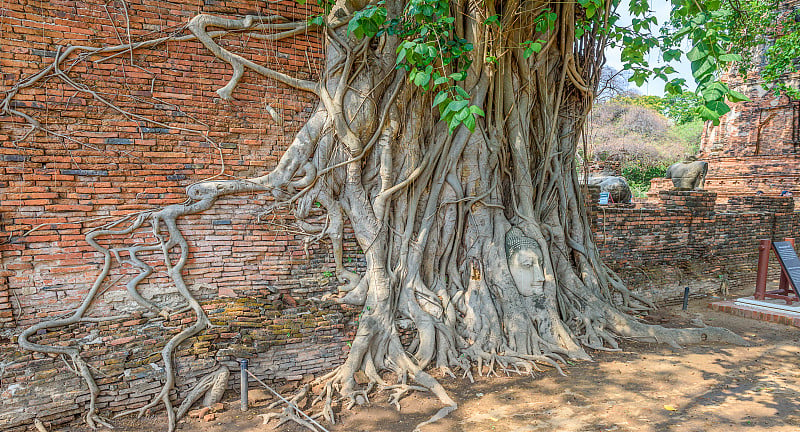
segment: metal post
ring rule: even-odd
[[[756,288],[754,296],[755,300],[764,300],[765,298],[768,273],[768,266],[771,247],[771,240],[767,239],[761,239],[759,246],[759,256],[756,283]]]
[[[245,412],[248,411],[248,370],[247,372],[248,364],[248,359],[240,359],[239,362],[240,366],[241,378],[240,397],[241,411]]]
[[[682,310],[685,311],[688,309],[688,304],[690,288],[688,286],[684,288],[683,305]]]

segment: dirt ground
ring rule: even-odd
[[[550,369],[531,377],[476,378],[475,382],[445,378],[440,380],[459,405],[458,409],[443,420],[422,428],[422,432],[467,431],[679,431],[684,432],[777,431],[800,431],[800,331],[795,328],[756,321],[715,312],[707,308],[707,300],[692,301],[688,313],[680,311],[680,306],[663,308],[647,320],[667,326],[690,326],[689,321],[700,316],[707,325],[727,327],[751,341],[752,347],[715,345],[693,346],[678,350],[654,344],[623,342],[623,352],[594,352],[595,362],[581,362],[566,366],[566,378]],[[324,425],[331,431],[410,431],[442,407],[430,393],[415,393],[403,399],[401,413],[387,406],[385,393],[375,395],[370,405],[339,414],[337,425]],[[188,418],[180,422],[178,430],[209,432],[270,430],[270,426],[262,426],[259,414],[266,412],[263,407],[274,400],[255,382],[251,386],[251,409],[241,413],[237,394],[230,394],[222,412],[211,422]],[[163,430],[163,415],[121,425],[117,430]],[[278,429],[284,432],[307,430],[293,424]]]

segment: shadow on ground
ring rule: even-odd
[[[443,378],[442,382],[459,404],[459,409],[443,420],[423,428],[422,432],[543,431],[719,432],[754,431],[797,432],[800,428],[800,332],[789,327],[755,321],[711,311],[703,301],[695,301],[686,315],[675,308],[663,309],[651,319],[666,325],[682,325],[700,314],[707,324],[730,328],[750,341],[751,347],[715,345],[695,346],[679,350],[652,344],[623,342],[623,352],[594,352],[595,362],[584,362],[568,365],[566,378],[550,369],[531,377],[476,378],[476,382]],[[340,414],[338,425],[325,425],[333,432],[411,431],[441,407],[437,399],[426,393],[415,393],[403,399],[401,413],[387,406],[385,394],[374,396],[371,405]],[[227,410],[210,423],[194,419],[182,421],[178,430],[209,432],[270,430],[261,425],[257,416],[271,400],[265,397],[246,413],[239,412],[237,395],[230,395]],[[162,430],[159,417],[119,425],[118,430]],[[297,432],[307,430],[295,425],[286,425],[278,429],[285,432]]]

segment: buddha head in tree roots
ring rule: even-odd
[[[519,228],[513,227],[505,234],[505,246],[509,268],[519,293],[524,296],[542,295],[545,280],[543,268],[543,256],[541,248],[537,242],[533,239],[525,236]]]

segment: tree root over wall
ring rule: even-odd
[[[10,104],[19,93],[45,79],[56,78],[131,119],[172,127],[117,108],[92,89],[72,79],[66,59],[106,59],[176,40],[196,40],[233,69],[230,81],[217,92],[224,99],[232,98],[246,70],[316,95],[320,102],[271,173],[247,180],[214,178],[187,187],[188,201],[123,217],[90,232],[85,240],[104,257],[103,268],[82,304],[68,317],[42,322],[25,330],[18,339],[23,349],[69,356],[91,391],[86,421],[91,427],[108,424],[96,411],[98,388],[78,347],[42,345],[30,340],[38,332],[94,319],[85,315],[106,280],[113,262],[127,263],[140,272],[126,284],[130,297],[150,314],[168,316],[173,312],[143,298],[136,287],[155,271],[140,254],[160,254],[167,272],[196,321],[171,338],[161,351],[167,381],[152,402],[134,411],[141,414],[161,403],[167,412],[170,432],[202,390],[194,390],[176,411],[169,396],[175,385],[174,351],[180,344],[209,327],[208,319],[184,280],[183,271],[190,251],[178,219],[210,209],[224,195],[271,192],[281,205],[290,205],[305,231],[331,240],[340,290],[335,301],[363,307],[347,361],[295,396],[296,401],[313,395],[320,416],[333,424],[337,408],[365,404],[374,388],[390,392],[393,405],[411,391],[429,390],[444,406],[421,426],[446,416],[458,405],[426,370],[436,368],[450,375],[514,373],[528,374],[548,366],[560,371],[568,359],[590,359],[586,350],[618,350],[620,337],[677,345],[713,341],[743,344],[741,337],[721,328],[671,329],[644,324],[630,315],[653,306],[627,289],[616,275],[602,263],[591,234],[576,173],[574,157],[599,74],[605,42],[599,27],[576,38],[575,21],[581,12],[574,3],[535,1],[526,3],[451,1],[454,34],[474,46],[459,62],[468,62],[463,86],[485,116],[477,118],[474,133],[460,125],[452,133],[431,109],[433,94],[411,83],[395,63],[401,38],[390,34],[357,39],[346,27],[351,18],[370,4],[357,0],[339,0],[325,17],[325,68],[320,82],[298,79],[256,63],[221,46],[216,40],[224,35],[245,34],[275,41],[314,29],[309,23],[291,23],[279,17],[224,18],[199,14],[185,27],[190,33],[113,47],[70,47],[59,50],[52,64],[8,92],[0,107],[4,113],[24,118],[32,132],[56,133]],[[343,266],[342,232],[348,220],[366,259],[366,272],[358,275]],[[150,232],[154,242],[114,248],[101,245],[99,239],[143,232]],[[328,214],[324,222],[308,220],[309,212],[318,202]],[[384,3],[390,17],[402,15],[404,2],[388,0]],[[548,10],[559,18],[550,29],[535,25]],[[525,42],[543,40],[540,52],[525,55]],[[488,30],[485,20],[496,15],[502,26]],[[457,65],[434,64],[446,77]],[[180,128],[181,133],[198,135],[213,143],[205,132]],[[204,378],[198,386],[207,386],[221,375]],[[403,330],[414,335],[408,344],[399,336]],[[392,371],[398,381],[386,382],[384,371]],[[356,374],[366,377],[366,384],[356,383]]]

